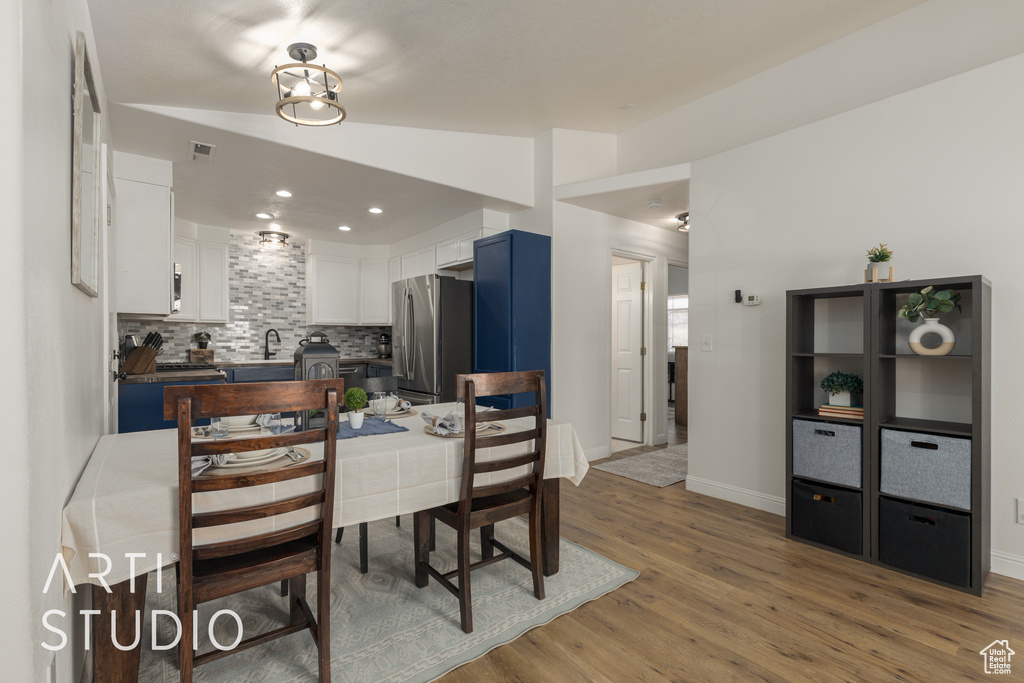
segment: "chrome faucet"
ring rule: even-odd
[[[277,352],[271,352],[269,349],[269,336],[272,332],[275,337],[277,342],[280,343],[281,339],[276,329],[270,328],[272,329],[268,329],[265,335],[265,345],[264,360],[270,360],[272,355],[276,355]]]

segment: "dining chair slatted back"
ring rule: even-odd
[[[532,571],[535,598],[544,599],[542,564],[541,527],[542,486],[546,456],[547,422],[545,375],[543,371],[483,373],[456,376],[456,396],[465,400],[462,480],[458,502],[416,513],[414,527],[416,585],[425,588],[431,576],[459,598],[461,626],[466,633],[473,632],[472,618],[470,572],[474,569],[505,559],[511,559]],[[431,521],[436,519],[457,530],[458,569],[445,573],[438,572],[429,562]],[[528,516],[530,556],[529,561],[494,538],[494,523],[520,515]],[[503,410],[477,411],[476,398],[533,392],[535,402],[531,405]],[[481,425],[515,418],[533,418],[532,425],[522,430],[489,435]],[[472,563],[469,554],[469,538],[471,530],[480,528],[482,556],[480,561]],[[527,442],[525,454],[516,448],[506,455],[495,449]],[[458,586],[450,580],[457,576]],[[478,477],[486,481],[477,484]]]
[[[191,681],[194,666],[309,628],[317,647],[320,682],[330,683],[329,624],[330,535],[333,518],[338,405],[344,390],[344,379],[310,381],[170,386],[164,389],[164,418],[178,420],[179,532],[178,595],[182,630],[179,648],[181,682]],[[229,651],[215,650],[198,656],[193,652],[192,611],[203,602],[280,581],[289,581],[289,624],[245,640]],[[210,441],[193,441],[191,425],[195,419],[322,409],[328,417],[325,429]],[[322,441],[324,457],[296,464],[224,474],[227,470],[192,476],[193,457],[298,446]],[[305,596],[306,573],[317,572],[317,615],[314,619]],[[197,544],[195,529],[214,530],[217,536],[230,539]],[[211,493],[233,491],[220,497],[232,500],[234,507],[223,507],[209,498]],[[241,523],[256,524],[244,532],[241,527],[215,529]],[[196,512],[197,493],[206,497]],[[245,493],[249,488],[276,485]],[[304,479],[309,482],[284,483]]]

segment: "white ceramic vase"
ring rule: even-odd
[[[359,411],[351,411],[347,413],[350,425],[352,429],[360,429],[363,423],[364,414]]]
[[[936,356],[947,355],[952,351],[955,345],[955,337],[953,331],[948,327],[940,323],[938,318],[924,318],[921,325],[914,328],[909,335],[908,342],[911,349],[915,354]],[[921,344],[921,340],[928,334],[938,334],[942,340],[940,345],[934,348],[928,348]]]

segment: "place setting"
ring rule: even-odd
[[[295,447],[279,447],[232,453],[194,456],[192,460],[192,477],[202,475],[231,474],[278,467],[302,462],[310,458],[310,451]],[[264,434],[273,435],[283,434],[295,430],[294,425],[283,422],[279,413],[268,414],[233,416],[212,419],[210,425],[191,428],[194,441],[250,438]],[[290,462],[285,461],[286,456]]]
[[[462,416],[465,411],[463,399],[459,399],[454,409],[442,417],[436,416],[427,411],[423,411],[422,417],[426,424],[424,428],[425,433],[444,438],[465,438]],[[506,430],[506,426],[496,422],[482,422],[477,424],[477,435],[488,436],[500,433]]]

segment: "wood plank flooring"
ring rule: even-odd
[[[1024,582],[991,574],[981,599],[785,539],[783,517],[686,491],[683,483],[661,489],[592,469],[580,487],[562,484],[562,536],[642,572],[637,580],[442,677],[445,683],[488,681],[896,681],[986,681],[980,650],[993,641],[1007,639],[1019,654],[1011,662],[1014,673],[1003,680],[1024,680]],[[615,459],[655,449],[641,447],[615,455]],[[685,430],[673,439],[685,441]]]

